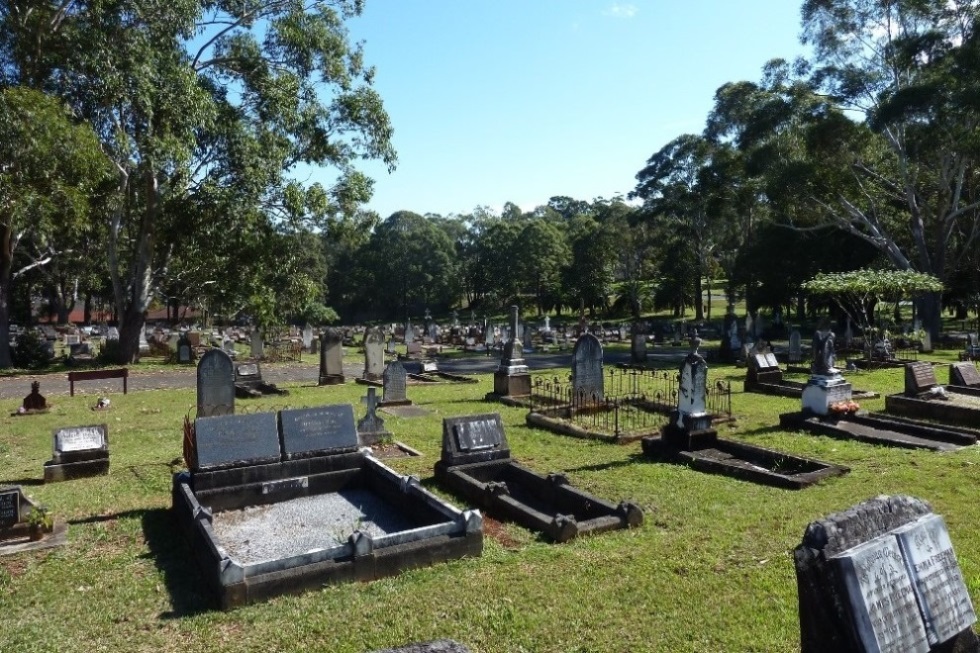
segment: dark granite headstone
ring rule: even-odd
[[[224,415],[197,418],[195,422],[196,462],[195,469],[202,470],[226,467],[263,464],[278,462],[281,457],[277,416],[274,412],[244,415]]]
[[[499,413],[493,413],[447,418],[443,419],[443,439],[442,462],[449,466],[510,458],[510,450]]]
[[[802,362],[802,340],[800,332],[798,329],[793,329],[789,339],[789,348],[788,359],[789,363],[798,363]]]
[[[301,458],[321,454],[355,450],[358,445],[358,438],[355,422],[353,408],[350,404],[338,404],[305,409],[282,410],[280,414],[284,457],[288,459]]]
[[[39,411],[48,409],[45,397],[39,393],[40,382],[34,381],[31,385],[31,393],[25,397],[22,403],[23,409],[27,411]]]
[[[0,489],[0,529],[8,528],[16,524],[20,521],[20,489],[16,487]]]
[[[933,388],[938,386],[938,382],[933,368],[931,364],[924,362],[915,362],[906,364],[905,369],[905,394],[908,396],[916,396],[923,393],[928,392]]]
[[[393,361],[386,366],[383,375],[383,395],[382,404],[389,404],[404,403],[408,402],[406,388],[407,390],[407,374],[403,365],[397,361]]]
[[[573,391],[576,397],[583,397],[586,401],[597,400],[602,400],[604,396],[603,359],[602,347],[598,339],[593,334],[584,334],[577,340],[573,351],[572,370],[572,379]]]
[[[319,385],[343,384],[345,380],[343,369],[343,333],[340,329],[330,328],[321,333],[320,338],[321,347],[320,356]]]
[[[197,417],[209,417],[219,415],[229,415],[234,414],[234,400],[235,396],[234,379],[234,365],[229,355],[221,349],[213,348],[205,353],[201,358],[197,367]]]
[[[972,362],[955,363],[950,365],[949,372],[950,376],[949,383],[951,385],[973,387],[980,387],[980,372],[978,372],[976,365]]]

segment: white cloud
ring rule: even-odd
[[[638,10],[636,6],[632,4],[625,4],[616,2],[602,12],[606,16],[617,18],[628,19],[633,17],[637,14]]]

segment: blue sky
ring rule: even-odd
[[[590,0],[367,0],[363,15],[348,24],[353,39],[365,41],[365,61],[378,69],[375,83],[395,127],[394,142],[399,155],[399,166],[390,176],[382,165],[366,162],[360,167],[376,180],[375,195],[369,207],[385,217],[400,209],[443,214],[467,213],[480,204],[498,209],[509,200],[528,210],[557,194],[586,200],[628,193],[646,159],[678,134],[702,131],[716,89],[727,81],[758,80],[764,63],[775,56],[791,59],[801,54],[798,0],[635,0],[628,2]],[[312,180],[330,184],[333,171],[313,172]]]

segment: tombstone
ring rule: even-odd
[[[396,345],[394,340],[387,340],[386,347],[386,351],[390,354],[394,355],[396,352]]]
[[[33,381],[31,385],[31,393],[25,397],[22,403],[22,410],[25,412],[37,412],[46,411],[48,408],[45,397],[39,393],[39,388],[40,384],[39,381]]]
[[[64,338],[64,343],[66,346],[77,345],[81,343],[81,337],[76,334],[66,334]]]
[[[852,385],[846,382],[835,365],[834,352],[834,334],[831,330],[829,320],[825,319],[813,337],[811,376],[803,390],[802,397],[802,409],[804,413],[824,417],[828,415],[832,404],[852,400]]]
[[[755,333],[754,328],[754,321],[751,313],[747,311],[744,323],[744,332],[747,338],[754,337]]]
[[[766,326],[765,318],[761,312],[758,312],[755,319],[753,327],[754,331],[753,331],[755,338],[760,339],[763,337]]]
[[[980,388],[980,372],[978,372],[976,365],[972,362],[953,363],[949,367],[949,385]]]
[[[107,331],[106,340],[119,340],[119,331],[117,327],[113,326],[108,327]]]
[[[773,353],[756,353],[747,360],[746,388],[756,383],[773,384],[778,384],[782,382],[783,378],[782,372]]]
[[[368,330],[365,334],[363,344],[365,360],[362,378],[371,381],[379,381],[382,376],[384,368],[384,337],[380,330],[376,327]]]
[[[283,396],[289,394],[287,390],[280,389],[274,384],[263,381],[260,364],[256,362],[235,365],[235,395],[239,398],[254,398],[272,394]]]
[[[802,352],[801,334],[799,330],[794,328],[790,335],[789,344],[789,350],[788,359],[789,363],[801,363],[803,359]]]
[[[55,430],[53,437],[53,458],[44,464],[44,481],[47,483],[108,474],[109,468],[108,429],[106,424],[75,427],[67,427]]]
[[[679,321],[674,326],[673,338],[672,342],[672,346],[681,346],[683,338],[682,327]]]
[[[22,492],[20,486],[10,486],[0,489],[0,531],[11,528],[21,522],[21,518],[22,514],[20,508]]]
[[[929,353],[933,352],[933,347],[931,339],[931,335],[930,331],[926,330],[921,332],[922,334],[920,339],[921,347],[921,351],[924,353]]]
[[[144,355],[150,353],[150,348],[145,331],[145,329],[140,329],[139,336],[139,353]]]
[[[634,323],[633,328],[633,332],[631,344],[631,362],[637,364],[643,364],[647,359],[647,338],[642,328],[639,323]]]
[[[302,339],[304,350],[309,352],[312,348],[313,336],[313,330],[310,325],[306,325],[302,332]]]
[[[227,337],[223,342],[222,347],[224,350],[230,357],[235,358],[237,355],[237,350],[236,352],[234,341]]]
[[[713,446],[717,441],[716,431],[712,427],[712,419],[707,410],[707,365],[705,360],[697,351],[692,351],[685,358],[679,370],[677,400],[677,408],[671,412],[668,423],[662,428],[661,439],[665,444],[684,450],[696,450]]]
[[[90,346],[88,342],[81,342],[81,343],[70,345],[70,357],[85,356],[91,356],[91,351]]]
[[[407,373],[403,365],[397,361],[392,361],[386,365],[383,374],[383,398],[380,406],[401,405],[411,405],[412,401],[407,398]]]
[[[531,394],[531,384],[529,370],[523,357],[523,344],[519,337],[519,323],[518,314],[520,309],[516,306],[511,306],[510,325],[511,336],[504,346],[500,362],[494,374],[494,391],[488,395],[488,399],[507,397],[525,397]]]
[[[603,354],[601,344],[593,334],[585,334],[578,339],[573,350],[573,357],[571,371],[574,403],[580,403],[604,401]]]
[[[887,651],[917,653],[945,651],[980,652],[980,643],[972,629],[976,616],[943,519],[923,501],[907,496],[880,496],[810,524],[794,554],[798,590],[802,653],[833,651]]]
[[[377,396],[376,388],[370,386],[367,391],[367,396],[360,400],[367,406],[367,413],[364,418],[358,421],[357,428],[360,444],[364,446],[371,446],[381,441],[390,439],[392,434],[385,429],[384,420],[377,415],[377,409],[379,405],[379,400]]]
[[[298,460],[333,453],[350,452],[355,451],[358,445],[357,433],[355,427],[353,408],[350,404],[339,404],[300,409],[283,410],[279,413],[282,432],[282,448],[284,460]]]
[[[543,332],[547,333],[551,331],[550,322],[550,316],[545,316],[544,321],[544,326],[542,330]]]
[[[415,338],[414,328],[409,320],[405,328],[404,335],[404,342],[407,344],[414,342]]]
[[[177,345],[177,361],[181,364],[188,364],[193,362],[194,353],[189,338],[186,337],[186,334],[182,334],[179,339]]]
[[[257,329],[252,332],[250,339],[250,354],[252,358],[259,359],[264,358],[264,340],[260,331]]]
[[[932,365],[926,362],[914,362],[905,364],[905,374],[904,395],[911,397],[916,397],[925,394],[930,394],[934,388],[940,387]]]
[[[844,337],[844,344],[846,349],[851,349],[853,345],[854,335],[850,317],[848,315]]]
[[[197,367],[197,417],[208,417],[220,415],[234,415],[235,386],[234,381],[234,365],[227,353],[220,349],[210,349],[201,358]]]
[[[342,344],[343,334],[339,329],[329,328],[320,334],[320,365],[318,385],[344,384],[345,380],[343,369],[343,348]]]

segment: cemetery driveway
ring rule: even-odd
[[[0,399],[22,399],[30,393],[32,380],[40,381],[40,393],[45,396],[66,396],[70,393],[66,372],[29,375],[0,378]],[[136,391],[164,389],[196,388],[196,371],[194,366],[170,370],[142,371],[131,370],[128,380],[128,391]],[[318,367],[310,364],[271,364],[262,366],[263,379],[271,383],[300,382],[317,383]],[[490,357],[482,356],[438,360],[440,371],[461,374],[488,374],[494,372],[499,360],[497,356]],[[77,381],[75,385],[75,395],[114,395],[122,392],[122,379],[105,379],[89,381]],[[571,367],[571,352],[553,354],[524,354],[531,371]],[[606,352],[604,360],[606,364],[629,361],[629,353],[624,351]],[[350,379],[360,376],[363,371],[363,364],[344,362],[345,375]],[[651,359],[656,360],[662,357],[665,362],[681,361],[685,352],[660,355],[650,351]]]

